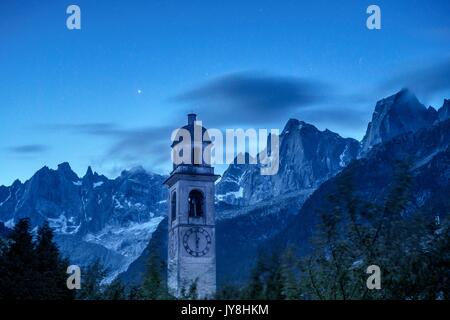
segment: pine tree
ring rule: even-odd
[[[264,299],[264,291],[263,276],[266,270],[266,267],[264,261],[265,257],[260,253],[257,258],[256,265],[252,270],[250,275],[250,279],[248,284],[244,290],[243,299],[253,300],[257,300]]]
[[[192,282],[189,287],[186,298],[188,300],[198,300],[198,297],[197,280],[196,280]]]
[[[116,279],[110,284],[106,287],[103,293],[103,299],[108,300],[126,300],[127,297],[125,291],[125,287],[123,283],[119,280]]]
[[[95,261],[85,268],[84,273],[82,270],[81,281],[81,289],[77,291],[77,299],[84,300],[100,300],[103,296],[101,283],[107,273],[107,271],[99,260],[95,260]]]
[[[170,299],[167,289],[166,283],[163,278],[162,275],[165,269],[163,263],[159,257],[156,253],[152,253],[149,259],[147,267],[147,271],[142,285],[141,290],[140,296],[144,299],[152,300],[163,299]]]
[[[283,294],[284,284],[281,266],[281,256],[278,251],[274,251],[269,259],[266,263],[266,268],[265,283],[264,298],[270,300],[281,300],[285,298]]]
[[[241,290],[236,285],[228,284],[223,284],[219,289],[216,294],[216,299],[219,300],[237,300],[241,298],[242,294]]]
[[[288,247],[282,255],[280,264],[282,281],[282,289],[281,294],[285,300],[295,300],[300,298],[300,292],[298,280],[299,268],[299,262],[292,247]]]
[[[0,279],[0,298],[5,299],[37,299],[39,296],[39,288],[38,284],[39,276],[36,268],[37,260],[34,249],[34,245],[30,231],[30,221],[27,217],[18,221],[8,238],[10,242],[10,246],[3,255],[0,269],[2,272]]]
[[[36,269],[39,275],[38,283],[40,288],[39,293],[40,299],[73,299],[73,291],[69,290],[66,284],[67,276],[66,271],[69,264],[67,260],[60,257],[60,253],[53,240],[53,232],[46,221],[39,229],[37,235],[37,241],[35,249],[37,260],[36,265]]]
[[[2,275],[0,278],[0,297],[14,299],[73,299],[73,293],[67,288],[66,283],[67,276],[66,271],[68,263],[67,260],[61,258],[59,251],[53,241],[53,233],[47,222],[38,230],[36,243],[34,242],[30,229],[30,221],[27,217],[18,221],[13,230],[8,237],[8,245],[3,248],[0,260],[0,271]]]
[[[127,296],[127,300],[141,300],[142,298],[141,294],[141,290],[139,286],[135,285],[132,285],[128,290]]]

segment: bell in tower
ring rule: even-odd
[[[177,130],[172,144],[173,160],[173,170],[165,184],[169,188],[168,241],[168,286],[170,293],[177,297],[181,296],[183,291],[187,292],[195,284],[199,298],[209,298],[214,297],[216,290],[216,263],[215,240],[215,217],[214,208],[215,182],[219,176],[214,174],[214,169],[210,164],[210,155],[208,151],[211,143],[206,130],[196,119],[196,114],[188,114],[188,124]]]

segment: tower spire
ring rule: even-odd
[[[188,125],[193,126],[196,120],[197,115],[194,113],[192,112],[188,114]]]

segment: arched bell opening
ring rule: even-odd
[[[189,194],[188,200],[189,208],[189,217],[194,218],[199,218],[204,216],[204,196],[202,192],[198,190],[194,189]]]

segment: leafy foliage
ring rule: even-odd
[[[312,239],[313,249],[311,253],[300,258],[295,255],[293,248],[288,248],[282,253],[273,253],[269,257],[261,255],[256,262],[247,285],[243,289],[229,284],[217,293],[217,299],[318,299],[323,300],[374,299],[450,299],[450,222],[448,218],[442,221],[433,218],[436,213],[423,210],[412,211],[410,206],[412,182],[408,162],[396,162],[394,169],[394,177],[390,185],[390,190],[382,201],[371,203],[364,200],[364,195],[358,195],[354,189],[352,171],[347,170],[338,175],[336,191],[325,199],[328,203],[326,212],[317,212],[321,221],[317,231]],[[366,271],[370,265],[378,265],[381,271],[381,289],[368,289],[366,282],[369,276]]]
[[[340,176],[337,194],[331,195],[328,200],[332,205],[333,210],[329,213],[321,212],[322,224],[314,240],[315,250],[311,255],[301,261],[301,286],[302,298],[307,299],[432,299],[448,297],[449,291],[444,284],[448,282],[448,241],[449,237],[448,221],[443,225],[436,225],[433,218],[422,212],[408,212],[409,193],[411,186],[411,178],[409,174],[409,166],[404,162],[396,164],[396,174],[389,193],[383,205],[367,204],[356,196],[352,186],[352,177],[350,171]],[[371,265],[378,265],[381,269],[382,288],[378,290],[369,290],[366,285],[366,268]]]

